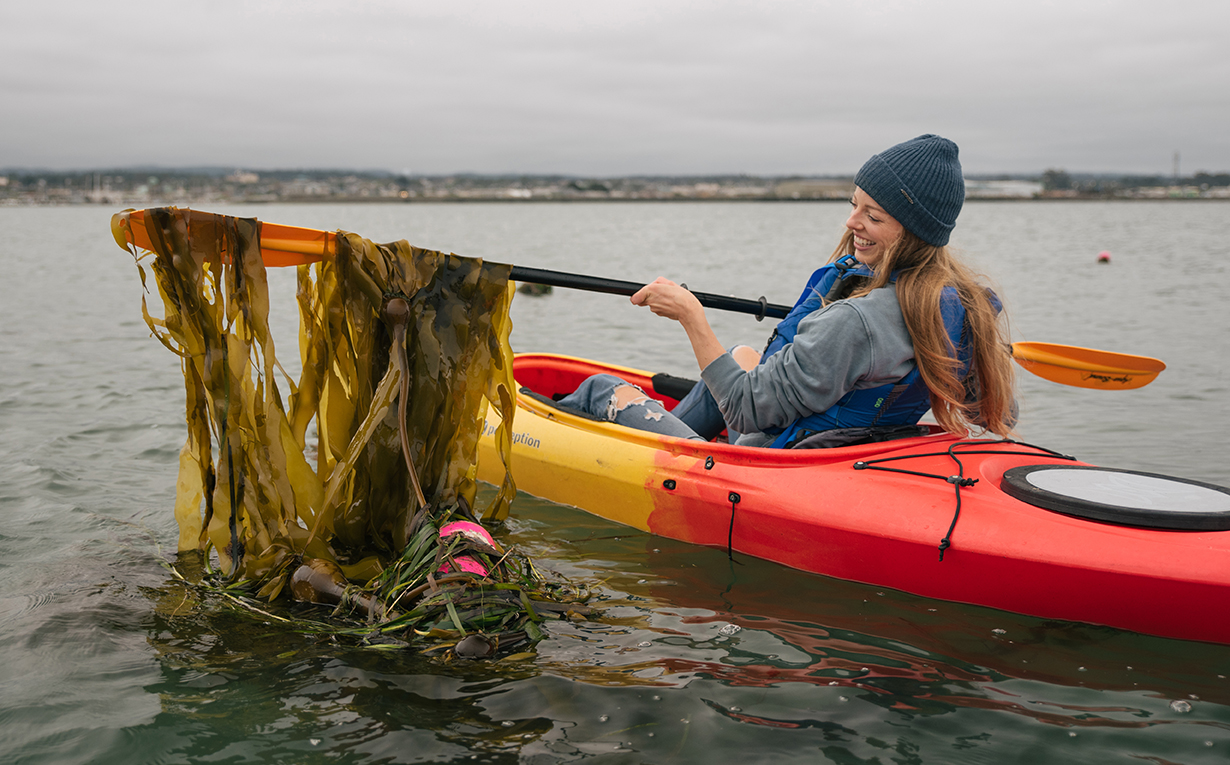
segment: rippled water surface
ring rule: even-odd
[[[821,578],[631,531],[522,494],[500,538],[601,593],[602,620],[554,627],[531,659],[453,664],[311,639],[227,607],[176,583],[161,562],[173,559],[176,532],[171,512],[184,413],[182,381],[175,358],[150,337],[140,317],[141,286],[133,262],[109,238],[109,208],[0,209],[0,728],[0,762],[621,762],[1052,763],[1222,763],[1230,759],[1230,648],[1147,637],[1100,627],[1045,621]],[[977,203],[965,209],[954,243],[999,284],[1019,339],[1066,343],[1161,357],[1170,367],[1149,387],[1129,392],[1077,391],[1022,374],[1022,437],[1097,463],[1230,485],[1228,380],[1230,203]],[[319,228],[337,228],[505,262],[631,279],[666,275],[698,289],[787,302],[835,241],[846,211],[841,204],[711,204],[265,206],[215,210]],[[515,300],[513,348],[569,353],[679,374],[696,374],[683,332],[618,298],[557,289],[552,296]],[[295,360],[293,274],[282,270],[271,278],[282,360]],[[722,341],[760,344],[770,328],[742,315],[710,314]]]

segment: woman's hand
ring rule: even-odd
[[[648,307],[654,314],[678,321],[686,325],[699,319],[704,320],[703,308],[697,299],[690,291],[667,279],[661,277],[637,291],[631,298],[632,304]]]
[[[654,314],[679,321],[687,334],[692,345],[699,366],[702,371],[715,359],[724,354],[725,350],[712,331],[699,300],[688,290],[667,279],[660,277],[653,282],[641,288],[630,298],[633,304],[648,307]]]

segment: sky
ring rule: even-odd
[[[0,5],[0,168],[70,170],[141,166],[261,169],[333,168],[436,175],[465,172],[615,176],[645,174],[852,174],[874,152],[922,133],[937,133],[958,142],[966,174],[1080,172],[1170,175],[1178,151],[1181,173],[1230,171],[1230,3],[1225,0],[977,0],[643,1],[481,0],[298,2],[15,0]]]

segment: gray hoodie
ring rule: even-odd
[[[897,382],[914,368],[914,350],[896,295],[896,286],[891,284],[860,298],[837,301],[812,313],[800,322],[794,341],[750,371],[743,371],[728,352],[709,364],[701,373],[730,427],[743,434],[737,443],[742,446],[766,446],[776,438],[763,432],[766,428],[783,428],[801,417],[825,411],[851,390],[864,389]]]

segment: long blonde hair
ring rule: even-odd
[[[965,435],[971,430],[1009,436],[1015,421],[1014,398],[1014,372],[1008,350],[1006,319],[992,302],[992,293],[979,277],[950,253],[948,247],[930,245],[907,230],[889,247],[871,277],[860,283],[848,297],[857,298],[886,285],[896,271],[896,292],[922,378],[930,391],[932,413],[939,425],[952,434]],[[971,366],[963,380],[959,377],[961,365],[945,327],[940,307],[942,289],[953,286],[965,310],[964,342],[970,345]],[[853,231],[847,231],[833,256],[833,260],[852,252]]]

